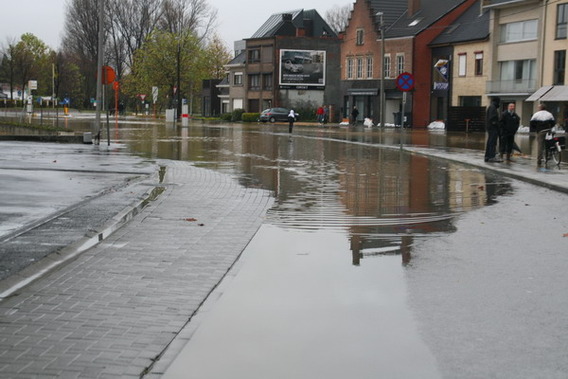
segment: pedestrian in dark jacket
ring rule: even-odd
[[[357,124],[357,120],[359,113],[359,112],[356,106],[354,106],[352,111],[351,114],[352,120],[352,124],[355,125]]]
[[[503,158],[503,154],[506,154],[506,160],[510,162],[514,144],[514,138],[517,131],[520,125],[520,117],[516,114],[515,109],[515,103],[508,103],[508,109],[502,113],[501,118],[501,142],[500,147],[501,159]]]
[[[484,158],[485,162],[501,162],[502,160],[496,157],[496,149],[497,143],[499,136],[500,120],[499,109],[500,100],[497,96],[491,99],[491,103],[487,109],[486,114],[486,128],[488,135],[485,153],[485,157]]]

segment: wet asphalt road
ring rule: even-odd
[[[566,271],[567,195],[524,183],[472,167],[370,145],[376,142],[397,145],[397,133],[353,132],[296,128],[292,138],[278,130],[278,126],[261,126],[250,130],[222,126],[183,129],[132,124],[119,130],[124,150],[138,154],[140,165],[162,159],[182,160],[232,176],[244,187],[269,189],[276,200],[264,223],[235,268],[199,314],[179,336],[191,335],[188,345],[170,348],[151,374],[169,377],[221,378],[408,377],[426,378],[519,377],[566,377],[566,350]],[[447,144],[451,135],[408,133],[405,142],[419,146]],[[462,148],[479,148],[480,138],[463,138],[449,144]],[[97,193],[98,187],[87,183],[87,193]]]

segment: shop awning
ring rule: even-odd
[[[568,86],[553,86],[553,88],[540,98],[541,101],[558,102],[568,101]]]
[[[545,101],[549,102],[568,101],[568,86],[562,86],[544,86],[539,89],[529,97],[525,101]]]

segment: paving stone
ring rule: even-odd
[[[1,324],[0,329],[0,365],[2,372],[19,377],[42,376],[91,378],[108,377],[138,377],[166,347],[183,328],[199,306],[222,279],[257,231],[273,201],[269,192],[241,186],[228,175],[192,166],[189,162],[164,162],[168,167],[165,180],[166,191],[123,227],[101,243],[87,251],[71,262],[28,286],[0,303]]]

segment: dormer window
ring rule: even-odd
[[[364,29],[357,29],[356,34],[356,45],[363,45],[364,43]]]

